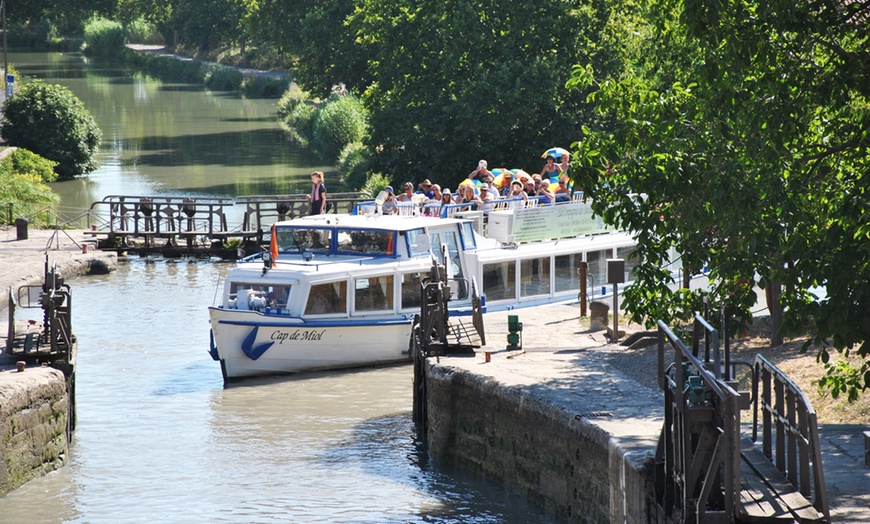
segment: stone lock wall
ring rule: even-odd
[[[69,404],[66,381],[62,372],[48,367],[31,367],[20,373],[14,370],[0,371],[0,496],[4,495],[33,479],[63,466],[69,451],[69,444],[67,436]]]
[[[654,485],[653,471],[648,457],[627,452],[605,431],[590,423],[576,420],[572,414],[490,379],[461,371],[428,365],[427,373],[428,445],[435,461],[454,464],[481,473],[541,506],[562,520],[574,523],[647,522]]]

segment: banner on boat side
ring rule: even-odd
[[[259,333],[260,326],[254,326],[242,343],[242,350],[247,356],[253,360],[257,360],[270,348],[275,344],[283,345],[304,342],[317,342],[322,341],[326,330],[321,328],[274,328],[264,326],[262,334]]]
[[[550,239],[566,238],[615,231],[604,224],[600,217],[594,217],[589,203],[579,202],[552,206],[543,206],[505,211],[495,211],[490,213],[488,219],[488,236],[503,242],[532,242]]]

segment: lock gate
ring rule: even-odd
[[[664,393],[665,411],[663,427],[656,452],[656,485],[653,521],[663,523],[806,522],[830,522],[815,412],[806,397],[792,381],[761,355],[752,363],[732,361],[726,339],[724,354],[720,353],[718,333],[702,316],[696,314],[692,334],[692,349],[688,348],[663,321],[658,322],[658,382]],[[741,391],[734,370],[744,365],[752,374],[752,391]],[[741,432],[741,413],[751,408],[754,412],[751,438]],[[674,350],[672,358],[666,358],[666,348]],[[759,428],[762,442],[758,448]]]

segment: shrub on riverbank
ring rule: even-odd
[[[290,82],[288,78],[275,78],[256,75],[248,75],[244,77],[239,90],[246,96],[250,98],[278,98],[288,89]]]
[[[27,150],[20,148],[11,155],[0,162],[0,223],[12,223],[16,218],[23,217],[27,218],[34,227],[48,226],[45,210],[59,202],[59,197],[44,183],[53,180],[52,162]]]
[[[349,144],[362,141],[366,131],[367,121],[366,111],[359,99],[351,94],[333,94],[319,108],[315,116],[312,128],[311,145],[324,159],[335,159],[342,150]]]
[[[100,17],[94,17],[87,21],[84,28],[85,48],[85,53],[93,55],[107,57],[113,57],[121,55],[125,47],[126,36],[126,32],[124,28],[120,23]]]
[[[369,170],[371,163],[371,155],[369,150],[365,145],[360,142],[353,142],[344,147],[338,157],[337,166],[341,183],[348,188],[358,188],[364,186],[366,182],[366,175]]]
[[[162,35],[154,24],[147,21],[141,17],[126,24],[126,31],[127,41],[131,43],[153,45],[164,45],[164,40]]]
[[[0,126],[0,133],[9,145],[23,147],[57,163],[55,170],[60,179],[67,179],[90,172],[96,168],[95,156],[101,139],[101,132],[92,116],[81,101],[67,87],[46,84],[40,81],[32,81],[18,89],[14,97],[7,99],[3,107],[5,119]]]

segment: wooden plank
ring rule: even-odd
[[[824,516],[820,514],[804,496],[797,491],[795,487],[786,481],[784,475],[765,457],[763,453],[750,442],[743,441],[741,448],[741,457],[760,478],[764,479],[764,483],[768,486],[789,510],[798,522],[824,522]]]
[[[741,479],[740,508],[739,512],[742,521],[753,522],[793,522],[794,518],[791,513],[782,503],[758,475],[747,463],[741,460]]]

